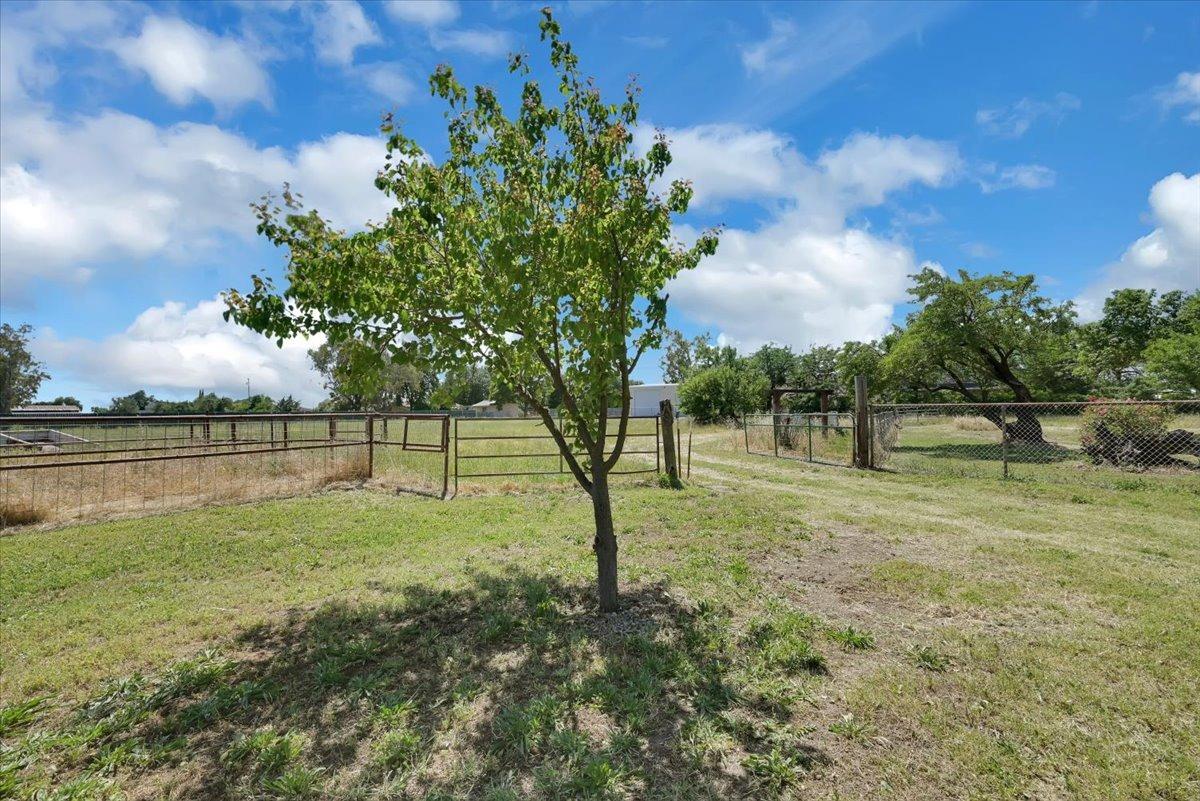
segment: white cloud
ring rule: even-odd
[[[361,76],[366,86],[382,99],[399,104],[407,102],[414,94],[416,87],[401,65],[393,62],[379,62],[355,68],[355,72]]]
[[[139,35],[114,40],[110,46],[126,65],[144,71],[159,92],[178,105],[190,103],[198,96],[204,97],[220,108],[230,108],[246,102],[257,101],[266,106],[270,105],[269,79],[254,51],[244,43],[232,38],[219,36],[180,19],[151,16],[146,19]]]
[[[435,27],[450,24],[459,17],[460,11],[458,4],[452,0],[389,0],[385,5],[385,10],[389,17],[398,22],[412,23],[428,27]]]
[[[824,6],[797,4],[772,7],[772,14],[796,14],[803,17],[802,22],[783,16],[772,16],[765,38],[741,44],[740,51],[743,67],[747,73],[756,77],[739,99],[738,119],[768,119],[796,106],[906,39],[918,43],[923,30],[954,10],[953,3],[904,4],[896,3],[860,4],[841,3]]]
[[[118,24],[118,9],[110,4],[64,0],[60,2],[32,4],[21,8],[12,4],[2,5],[3,17],[0,21],[0,97],[7,106],[15,105],[32,93],[52,85],[59,78],[59,71],[52,61],[45,57],[45,49],[66,47],[78,41],[103,41],[112,36]]]
[[[1149,200],[1152,215],[1157,225],[1154,230],[1132,243],[1117,261],[1102,268],[1097,278],[1076,299],[1082,317],[1089,319],[1097,317],[1102,309],[1104,299],[1114,288],[1155,288],[1160,291],[1200,289],[1200,173],[1187,176],[1181,173],[1174,173],[1157,182],[1150,191]]]
[[[987,244],[982,242],[968,242],[961,245],[961,250],[967,255],[975,259],[992,259],[999,255],[999,251]]]
[[[823,152],[817,162],[833,184],[851,193],[856,205],[873,206],[883,202],[885,195],[912,183],[919,183],[934,187],[940,186],[953,179],[961,167],[961,161],[953,145],[916,136],[907,137],[893,136],[884,137],[859,132],[852,135],[836,150]]]
[[[908,275],[916,271],[916,259],[906,244],[847,224],[847,217],[861,209],[883,203],[888,195],[916,184],[937,187],[956,179],[962,163],[954,145],[919,138],[856,133],[810,162],[786,140],[773,132],[727,126],[703,126],[666,132],[672,143],[672,176],[694,178],[698,200],[709,205],[724,199],[755,199],[774,202],[777,211],[772,220],[756,230],[731,229],[723,232],[718,253],[671,283],[672,305],[699,323],[715,327],[727,339],[749,349],[769,340],[799,346],[878,337],[887,330],[895,303],[903,301]],[[648,140],[648,131],[638,130],[642,147]],[[685,240],[695,235],[690,228],[678,232]]]
[[[17,293],[34,276],[58,280],[81,280],[80,268],[98,267],[104,261],[165,255],[183,257],[202,247],[215,232],[252,238],[255,222],[247,204],[289,180],[305,201],[339,226],[352,227],[385,215],[391,205],[372,183],[384,159],[384,143],[377,138],[344,133],[300,145],[293,153],[277,147],[260,148],[249,140],[215,126],[187,123],[163,128],[141,118],[109,110],[93,117],[58,122],[37,111],[6,115],[0,138],[4,161],[0,168],[0,281],[4,291]]]
[[[359,4],[353,0],[328,0],[321,5],[303,7],[311,14],[314,45],[318,59],[326,63],[349,65],[353,62],[355,50],[359,47],[380,43],[381,39],[372,22],[367,18]]]
[[[743,348],[754,348],[768,341],[797,346],[876,338],[887,330],[895,304],[903,298],[908,275],[915,272],[913,255],[906,246],[859,229],[812,230],[806,216],[792,211],[756,231],[725,230],[716,255],[706,259],[699,268],[682,274],[669,286],[673,305],[701,324],[716,326],[727,339]]]
[[[1067,113],[1081,108],[1081,101],[1070,93],[1060,92],[1051,100],[1037,100],[1026,97],[1006,106],[979,109],[976,114],[976,122],[987,134],[1008,138],[1018,138],[1024,135],[1038,119],[1045,117],[1057,123],[1063,119]]]
[[[430,32],[430,42],[435,49],[464,51],[482,57],[498,57],[507,55],[513,48],[512,36],[507,32],[498,30],[480,29],[446,30],[434,30]]]
[[[116,397],[142,387],[153,393],[179,398],[193,396],[202,389],[240,398],[245,392],[245,382],[249,378],[252,392],[267,394],[277,398],[290,394],[310,406],[325,397],[320,378],[309,362],[306,351],[319,345],[323,338],[285,340],[281,348],[274,341],[221,318],[226,305],[218,297],[190,306],[172,301],[144,310],[125,331],[99,340],[78,338],[60,339],[53,330],[41,329],[33,343],[33,352],[57,375],[89,387],[96,395]]]
[[[1185,122],[1200,125],[1200,71],[1197,72],[1181,72],[1176,78],[1175,82],[1159,88],[1155,94],[1155,98],[1164,112],[1169,112],[1176,108],[1182,109]]]
[[[667,181],[684,178],[693,182],[695,208],[713,207],[725,200],[782,199],[795,203],[809,214],[820,218],[830,216],[839,223],[852,208],[880,204],[886,194],[916,182],[937,187],[954,180],[963,166],[955,145],[917,137],[883,136],[858,132],[848,137],[838,149],[824,151],[813,163],[800,154],[789,139],[773,131],[729,124],[665,130],[673,160],[664,177]],[[653,142],[654,128],[644,124],[635,131],[635,144],[644,151]]]
[[[990,162],[979,166],[977,181],[984,194],[989,194],[1010,189],[1038,190],[1051,187],[1056,183],[1057,175],[1054,170],[1043,165],[1029,164],[1000,168]]]

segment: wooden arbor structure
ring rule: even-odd
[[[815,393],[818,397],[820,412],[823,416],[823,422],[827,422],[827,416],[829,411],[834,390],[830,388],[811,388],[782,386],[771,388],[771,404],[772,414],[783,414],[782,401],[783,397],[790,394]]]

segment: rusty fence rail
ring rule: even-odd
[[[374,479],[402,489],[445,496],[448,487],[449,417],[444,414],[310,413],[306,414],[16,417],[0,418],[0,528],[43,523],[56,524],[141,515],[209,505],[292,495],[342,482]]]
[[[561,477],[570,473],[550,433],[538,418],[453,417],[445,413],[322,413],[239,415],[0,417],[0,529],[39,524],[56,525],[134,516],[221,504],[290,496],[333,485],[353,486],[365,481],[393,489],[447,498],[452,474],[456,493],[461,479]],[[661,420],[656,416],[633,416],[630,420],[625,449],[614,474],[650,473],[662,469]],[[682,426],[675,426],[676,446],[682,455]]]
[[[909,404],[876,404],[871,407],[872,444],[876,466],[897,471],[1076,481],[1135,473],[1162,480],[1200,481],[1200,400],[1162,401],[1105,400],[1084,402]]]

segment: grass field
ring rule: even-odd
[[[1200,788],[1200,481],[1122,474],[1109,484],[859,472],[745,454],[742,431],[698,430],[689,487],[673,492],[642,476],[620,479],[614,491],[625,609],[607,618],[592,613],[591,503],[565,480],[480,484],[451,502],[361,489],[0,537],[0,797],[129,798],[1029,798],[1192,799]]]

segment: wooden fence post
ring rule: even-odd
[[[870,460],[870,434],[868,404],[868,390],[866,377],[862,375],[856,375],[854,379],[855,395],[855,422],[854,426],[855,442],[855,466],[865,469],[871,467]]]
[[[676,444],[676,439],[674,435],[674,411],[670,399],[665,399],[660,402],[660,416],[662,428],[662,444],[666,473],[673,486],[679,484],[679,477]]]
[[[371,412],[366,415],[366,435],[368,447],[368,463],[367,478],[372,480],[373,476],[374,450],[375,439],[374,432],[374,416]]]

